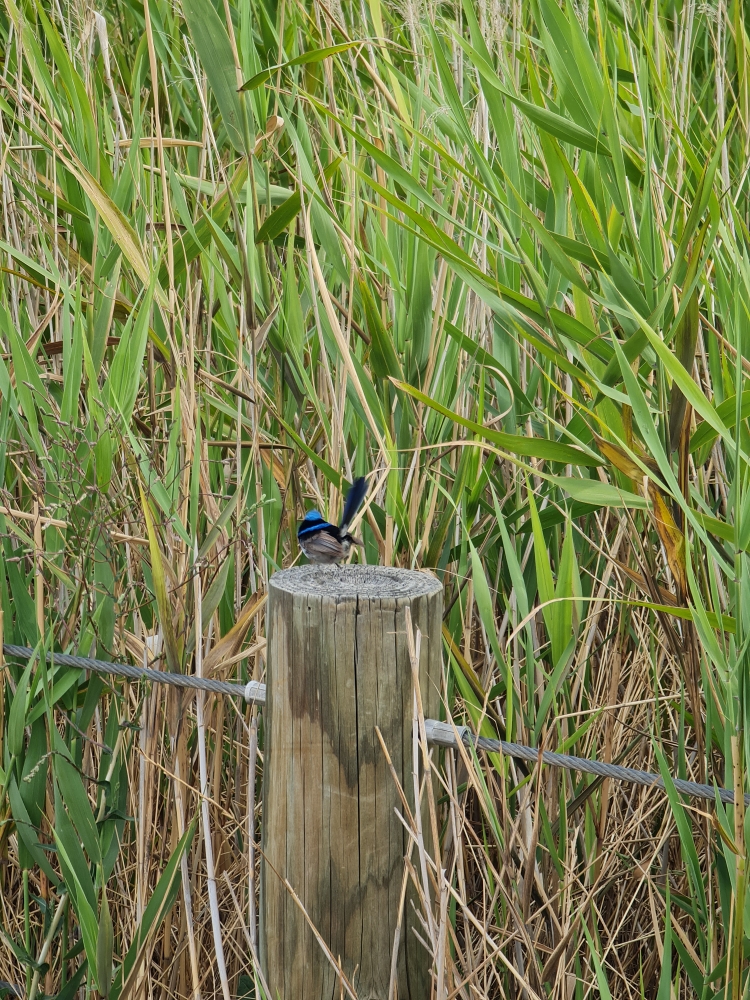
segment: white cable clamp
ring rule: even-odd
[[[266,697],[266,685],[257,681],[250,681],[245,685],[244,694],[245,701],[251,704],[265,705]]]

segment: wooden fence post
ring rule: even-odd
[[[351,565],[342,568],[305,566],[276,573],[269,583],[268,672],[266,701],[260,920],[261,963],[274,1000],[338,1000],[343,986],[285,882],[293,889],[334,959],[338,961],[360,1000],[387,1000],[394,940],[399,914],[407,836],[394,810],[404,811],[374,729],[378,726],[413,810],[412,747],[413,685],[405,631],[405,607],[410,607],[413,625],[421,630],[420,685],[425,716],[439,717],[441,683],[442,585],[428,574],[392,568]],[[423,935],[408,895],[402,913],[398,967],[398,1000],[429,1000],[431,959],[411,928]]]

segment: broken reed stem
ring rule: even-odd
[[[204,691],[196,689],[196,714],[201,796],[201,813],[206,864],[209,902],[216,959],[224,1000],[231,1000],[221,934],[221,923],[219,914],[214,862],[210,828],[210,816],[208,802],[208,786],[204,713]],[[195,672],[198,677],[202,676],[202,593],[200,573],[198,563],[197,539],[194,544],[194,586],[195,608]]]
[[[44,579],[42,559],[43,545],[41,527],[39,498],[35,497],[33,506],[34,528],[33,535],[34,539],[35,595],[36,617],[39,637],[43,639],[45,630],[44,583]]]
[[[388,1000],[396,1000],[398,980],[398,966],[399,950],[407,890],[411,865],[411,858],[416,838],[411,834],[408,839],[408,844],[400,893],[398,915],[394,935],[389,982]],[[375,732],[402,804],[405,824],[410,830],[414,823],[413,815],[379,727],[375,726]]]
[[[145,908],[145,895],[148,885],[148,859],[146,845],[146,831],[150,823],[154,786],[152,773],[147,772],[148,763],[159,768],[172,779],[178,837],[182,838],[185,831],[185,806],[180,759],[178,752],[173,753],[173,771],[169,771],[155,760],[156,747],[150,745],[156,736],[157,707],[159,695],[155,688],[150,694],[144,697],[141,714],[139,788],[139,817],[137,847],[138,870],[137,875],[137,911],[139,925]],[[200,1000],[201,996],[190,876],[187,853],[183,852],[180,862],[182,892],[192,983],[192,1000]],[[149,653],[157,657],[162,640],[161,632],[157,631],[154,636],[144,636],[143,660],[144,669],[149,666]],[[141,970],[137,996],[145,998],[146,972]]]
[[[201,996],[196,944],[193,918],[192,897],[190,875],[188,865],[187,852],[183,851],[181,859],[181,876],[190,958],[194,1000],[200,1000]],[[180,760],[175,754],[174,765],[173,784],[179,839],[185,833],[185,813],[182,789],[183,782],[180,776]]]
[[[421,816],[421,804],[419,792],[419,750],[421,745],[423,767],[425,772],[425,780],[436,870],[438,875],[438,894],[444,877],[440,864],[440,844],[431,773],[431,764],[426,735],[425,720],[419,678],[419,663],[421,647],[421,633],[418,627],[414,632],[410,607],[406,606],[405,611],[407,646],[411,666],[414,692],[413,762],[415,790],[415,809],[414,814],[417,831],[425,899],[424,903],[431,937],[433,960],[437,960],[438,944],[438,933],[430,901],[429,886]]]
[[[432,766],[427,740],[425,721],[419,677],[419,665],[421,645],[421,631],[413,628],[410,607],[405,608],[406,637],[413,682],[413,729],[414,835],[411,839],[409,857],[415,840],[419,851],[423,898],[422,903],[431,940],[430,944],[434,963],[436,1000],[446,1000],[448,993],[446,978],[446,957],[448,926],[448,905],[449,887],[442,864],[437,812],[432,781]],[[434,859],[429,858],[425,847],[422,823],[421,793],[419,777],[419,753],[421,748],[426,791],[433,844]],[[437,877],[438,911],[437,925],[433,913],[429,887],[428,860],[434,869]],[[401,903],[403,907],[406,878],[410,865],[407,856],[405,867],[405,876]],[[389,990],[389,1000],[393,995],[394,978],[392,974]],[[400,921],[396,932],[395,957],[400,926]],[[383,747],[382,736],[378,736]]]
[[[427,865],[427,856],[424,841],[422,822],[419,774],[419,744],[418,721],[418,705],[416,692],[413,699],[413,745],[412,771],[414,795],[414,807],[415,835],[418,848],[422,883],[422,889],[424,896],[424,905],[433,951],[433,959],[435,954],[435,929],[431,901]]]
[[[240,925],[249,947],[253,962],[253,968],[263,990],[267,1000],[271,1000],[272,994],[264,977],[258,956],[257,947],[246,927],[241,907],[226,870],[223,875],[238,915]]]
[[[41,966],[45,962],[58,928],[66,909],[69,897],[67,892],[63,892],[60,898],[51,924],[48,931],[37,959],[37,967],[34,973],[28,995],[28,1000],[34,1000],[41,975]]]
[[[139,735],[140,751],[138,789],[138,813],[139,821],[136,830],[136,913],[138,924],[141,922],[145,906],[144,899],[144,888],[146,881],[145,841],[145,801],[147,742],[148,714],[148,705],[150,696],[147,692],[143,698],[141,709],[141,721]],[[148,652],[144,644],[143,655],[143,665],[144,669],[148,667]]]
[[[396,1000],[396,996],[398,976],[398,967],[399,949],[404,908],[409,876],[409,868],[405,863],[399,900],[399,906],[397,923],[395,928],[389,982],[388,1000]],[[410,837],[408,857],[410,858],[413,847],[413,841]]]
[[[258,740],[257,735],[257,708],[253,705],[249,744],[248,781],[248,809],[247,826],[248,848],[248,916],[249,932],[253,947],[257,951],[257,920],[255,900],[255,789],[256,781]]]
[[[735,822],[735,842],[737,846],[735,882],[734,891],[735,930],[733,938],[730,933],[731,961],[732,1000],[740,1000],[743,994],[742,985],[744,924],[746,883],[745,810],[743,782],[743,746],[740,742],[740,737],[734,734],[731,738],[731,746],[735,794],[734,818]]]

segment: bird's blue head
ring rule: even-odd
[[[311,510],[306,512],[303,523],[310,524],[323,521],[322,516],[319,511],[315,510]]]

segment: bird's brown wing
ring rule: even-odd
[[[306,548],[322,558],[328,558],[334,561],[342,558],[343,554],[341,543],[331,534],[324,530],[317,533],[311,538],[304,539],[304,544]]]

